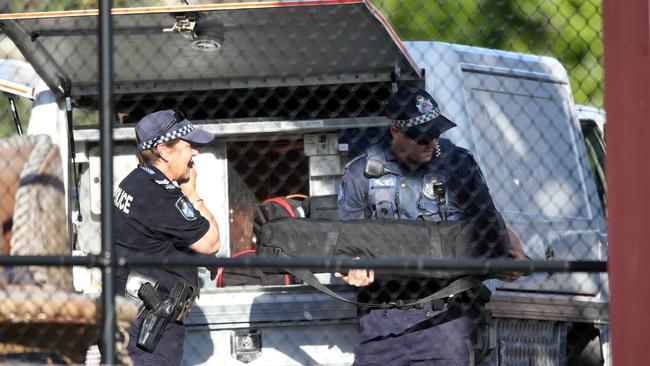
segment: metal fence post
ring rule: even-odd
[[[116,331],[114,297],[114,260],[112,251],[113,241],[112,196],[113,164],[113,141],[112,130],[113,126],[112,99],[112,31],[111,16],[112,0],[104,0],[99,2],[100,9],[99,14],[99,43],[100,55],[99,59],[100,77],[100,132],[101,154],[101,201],[102,215],[101,219],[102,237],[102,258],[103,262],[102,275],[102,299],[103,319],[102,342],[103,346],[102,359],[103,364],[115,364],[115,337]]]
[[[650,314],[647,310],[650,294],[641,281],[650,274],[647,263],[650,256],[650,248],[647,244],[650,228],[647,224],[647,209],[650,205],[650,196],[647,192],[650,181],[650,176],[647,172],[647,158],[650,154],[650,125],[646,122],[650,110],[650,1],[629,1],[622,7],[619,1],[606,0],[604,4],[605,72],[607,123],[607,168],[609,223],[609,247],[611,295],[610,309],[613,346],[613,359],[616,365],[640,365],[650,363],[650,355],[645,349],[650,333]]]

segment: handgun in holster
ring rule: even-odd
[[[161,299],[156,290],[149,282],[144,283],[138,291],[138,296],[143,302],[146,312],[145,316],[139,331],[137,343],[139,346],[150,352],[154,351],[169,321],[181,322],[189,312],[192,304],[198,293],[198,289],[182,281],[178,281],[173,288],[166,300]]]

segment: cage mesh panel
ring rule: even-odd
[[[331,213],[345,166],[373,144],[390,142],[386,106],[398,86],[426,87],[440,105],[443,114],[459,125],[442,136],[470,151],[508,228],[518,237],[527,256],[537,260],[606,260],[607,229],[604,172],[603,112],[602,5],[598,0],[407,1],[373,0],[368,4],[305,4],[257,9],[250,2],[180,13],[120,14],[114,36],[115,85],[113,98],[115,117],[115,186],[136,164],[132,129],[143,116],[162,109],[180,109],[196,126],[218,132],[216,141],[200,149],[217,157],[198,175],[209,178],[200,187],[221,227],[223,257],[254,248],[253,217],[256,207],[267,198],[294,194],[331,197],[326,209]],[[70,78],[77,156],[74,170],[80,189],[71,184],[66,145],[42,150],[39,162],[54,154],[61,162],[59,169],[38,165],[31,145],[45,137],[18,137],[7,93],[0,98],[0,166],[0,225],[2,255],[100,254],[101,246],[100,168],[97,20],[93,15],[0,21],[0,58],[34,61],[44,82],[25,66],[0,62],[0,85],[9,80],[39,91],[51,86],[60,102]],[[361,338],[357,319],[364,311],[320,293],[292,278],[293,286],[227,287],[216,289],[217,268],[199,269],[202,296],[186,321],[188,331],[183,364],[253,362],[264,364],[351,364]],[[483,364],[510,365],[598,364],[603,357],[592,345],[607,341],[606,334],[599,338],[600,322],[607,322],[608,278],[600,273],[533,273],[511,282],[491,279],[484,283],[494,291],[491,303],[497,344]],[[0,265],[0,363],[99,363],[99,341],[97,295],[103,286],[100,269]],[[360,291],[343,285],[332,287],[348,298],[372,302],[411,301],[439,290],[442,281],[404,276],[379,280]],[[55,139],[63,135],[67,125],[58,106],[44,104],[16,96],[17,115],[26,134],[49,132]],[[11,0],[0,5],[0,14],[96,9],[96,0],[25,1]],[[195,32],[161,32],[192,13],[198,14]],[[113,1],[114,7],[179,6],[181,1]],[[220,41],[221,50],[203,53],[190,46],[195,39]],[[466,294],[461,298],[464,315],[474,315],[478,300]],[[134,315],[133,308],[117,311],[121,330]],[[417,156],[424,148],[411,143],[404,153]],[[64,209],[72,210],[69,239]],[[26,44],[17,48],[13,43],[22,31]],[[487,230],[480,233],[475,246],[489,239]],[[191,6],[204,6],[211,1],[189,0]],[[464,187],[455,194],[475,195]]]

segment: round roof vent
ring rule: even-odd
[[[217,51],[222,47],[222,43],[215,39],[211,39],[208,38],[204,39],[198,39],[193,41],[192,44],[192,48],[193,48],[200,51],[208,52],[212,52]]]

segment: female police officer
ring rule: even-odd
[[[365,153],[354,159],[346,166],[338,196],[338,217],[343,220],[356,219],[405,219],[438,221],[445,220],[479,220],[482,215],[500,218],[479,168],[469,151],[458,147],[448,140],[439,138],[440,134],[456,125],[441,114],[439,106],[427,92],[421,89],[403,88],[396,93],[387,107],[391,120],[389,130],[391,137],[390,143],[371,146]],[[473,320],[467,316],[411,332],[405,330],[445,310],[448,304],[439,301],[406,308],[375,309],[361,317],[362,341],[355,353],[355,365],[473,365],[475,360],[471,336],[474,327]],[[413,302],[441,289],[441,282],[434,279],[420,279],[384,281],[375,282],[373,270],[351,270],[347,275],[335,274],[354,286],[372,286],[360,294],[361,301],[385,303]],[[368,159],[384,166],[389,174],[374,177],[364,173]],[[516,258],[525,257],[515,234],[509,233],[512,247],[506,254]],[[504,279],[514,279],[518,274],[510,274]]]
[[[213,254],[218,251],[220,243],[218,224],[196,191],[196,169],[192,158],[198,154],[196,144],[205,144],[213,141],[213,135],[196,127],[178,112],[164,110],[149,114],[140,120],[136,127],[139,166],[123,179],[114,194],[115,250],[117,256],[133,256],[142,255],[163,259],[169,256],[207,254]],[[163,300],[179,280],[198,289],[196,268],[144,268],[130,269],[121,267],[116,272],[116,294],[134,298],[144,282],[157,283],[156,291]],[[153,351],[143,349],[136,344],[143,317],[141,314],[129,331],[128,353],[136,365],[177,365],[181,362],[185,332],[182,323],[171,321],[165,327],[159,342]]]

